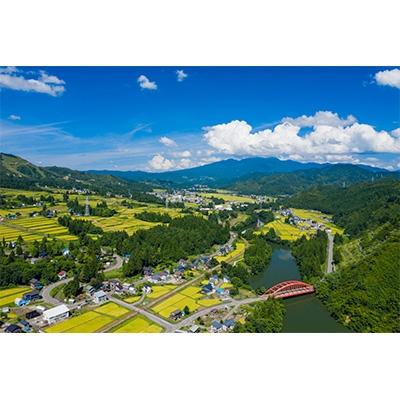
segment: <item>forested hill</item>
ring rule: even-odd
[[[336,273],[326,275],[323,280],[316,280],[317,294],[336,318],[351,329],[358,332],[396,332],[400,331],[400,219],[400,182],[396,180],[383,179],[379,181],[356,184],[344,189],[336,186],[319,186],[298,194],[286,200],[287,205],[294,207],[318,209],[333,215],[334,222],[344,227],[349,237],[335,237],[334,254]]]
[[[99,175],[58,167],[40,167],[33,164],[28,161],[16,156],[8,154],[0,153],[0,187],[12,188],[28,190],[42,189],[46,186],[67,189],[85,189],[102,194],[109,192],[116,194],[128,194],[133,192],[146,191],[152,190],[150,186],[146,184],[138,182],[131,182],[109,175]]]
[[[286,205],[297,208],[306,208],[319,210],[332,215],[335,223],[344,227],[347,233],[353,236],[363,232],[368,229],[373,229],[385,223],[388,223],[400,225],[400,181],[392,179],[383,179],[373,182],[366,182],[355,184],[349,187],[325,186],[313,187],[307,191],[301,192],[291,197],[285,201]]]
[[[311,169],[294,171],[289,173],[280,173],[269,175],[262,175],[258,174],[235,182],[229,189],[245,194],[259,194],[274,195],[293,194],[307,189],[315,185],[328,185],[347,186],[359,182],[377,180],[388,177],[395,179],[400,179],[400,174],[397,172],[391,172],[362,166],[347,164],[336,164]]]

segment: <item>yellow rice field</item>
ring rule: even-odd
[[[150,321],[144,317],[139,315],[132,318],[125,322],[112,331],[115,333],[159,333],[163,331],[162,327]]]

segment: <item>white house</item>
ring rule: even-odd
[[[50,324],[60,321],[69,317],[69,310],[67,306],[63,304],[60,305],[52,308],[43,312],[43,318]]]
[[[99,290],[93,294],[93,301],[97,304],[104,302],[108,300],[107,294],[102,290]]]

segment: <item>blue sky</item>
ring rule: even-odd
[[[276,157],[301,161],[364,163],[394,169],[400,169],[400,69],[391,67],[177,67],[8,67],[0,69],[1,111],[1,151],[16,154],[40,165],[59,165],[78,169],[163,170],[185,168],[228,158],[240,158],[254,156]]]

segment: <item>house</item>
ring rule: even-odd
[[[63,320],[69,317],[69,310],[67,306],[63,304],[60,305],[55,307],[54,307],[43,312],[43,316],[44,320],[48,322],[50,324]]]
[[[39,290],[43,288],[43,285],[38,279],[34,278],[29,281],[29,282],[32,289],[34,289]]]
[[[213,287],[211,283],[207,283],[209,284],[204,285],[201,290],[201,293],[205,294],[209,294],[213,292]]]
[[[66,279],[67,275],[66,271],[63,270],[61,271],[57,274],[59,280],[61,280]]]
[[[16,298],[14,302],[18,307],[21,307],[27,304],[28,304],[29,301],[21,298]]]
[[[25,314],[25,318],[29,320],[32,319],[33,319],[41,315],[38,311],[34,310],[32,311],[31,311]]]
[[[223,329],[223,325],[218,321],[216,320],[212,322],[211,327],[211,331],[215,333],[217,332],[221,332]]]
[[[142,291],[143,293],[148,294],[152,292],[152,290],[151,286],[145,285],[144,287],[143,285]]]
[[[172,312],[171,311],[170,317],[171,319],[176,320],[180,319],[184,314],[182,311],[183,310],[178,309],[176,310]]]
[[[200,329],[199,326],[194,324],[195,325],[193,325],[189,328],[189,332],[192,333],[197,333],[199,330]]]
[[[14,324],[11,324],[5,329],[5,333],[22,333],[22,330],[20,326]]]
[[[95,292],[95,290],[93,286],[89,285],[86,288],[86,293],[87,291],[88,295],[92,296]]]
[[[102,290],[99,290],[93,294],[93,301],[97,304],[99,304],[108,300],[107,294]]]
[[[224,330],[232,330],[234,328],[235,324],[235,323],[234,319],[228,319],[223,322],[223,326]]]
[[[64,256],[69,256],[70,254],[70,250],[68,248],[64,248],[66,249],[63,249],[62,254]]]
[[[42,298],[42,296],[40,294],[39,290],[33,290],[33,291],[26,293],[23,295],[23,299],[26,301],[32,301],[37,300]]]
[[[28,332],[31,331],[31,326],[27,321],[23,320],[20,321],[20,322],[23,327],[24,328],[22,328],[24,332]]]

